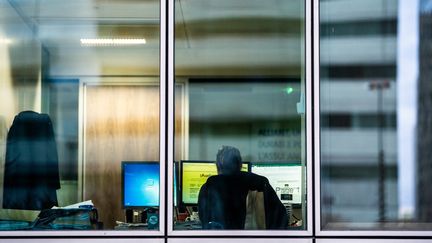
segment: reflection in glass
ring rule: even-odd
[[[320,6],[321,16],[320,72],[321,120],[321,213],[323,230],[385,230],[389,229],[430,230],[432,220],[429,216],[431,208],[430,191],[426,185],[430,185],[430,138],[429,98],[430,88],[430,26],[432,1],[426,0],[411,1],[401,0],[360,1],[345,0],[341,1],[322,1]]]
[[[255,173],[265,175],[276,194],[278,202],[283,204],[286,210],[278,215],[290,214],[290,226],[281,228],[305,230],[306,207],[305,196],[305,134],[304,95],[305,91],[304,66],[304,1],[212,1],[181,0],[175,4],[175,76],[176,84],[175,119],[175,150],[174,159],[179,168],[178,202],[174,207],[174,230],[203,229],[254,229],[243,224],[245,215],[240,212],[246,208],[246,197],[233,201],[232,205],[240,205],[238,210],[221,206],[214,217],[227,216],[230,220],[213,224],[199,221],[208,216],[198,212],[202,206],[197,198],[202,184],[221,177],[220,170],[217,176],[210,171],[185,174],[189,171],[202,170],[201,164],[212,164],[212,168],[216,169],[217,153],[222,146],[231,146],[237,148],[241,154],[242,161],[250,165],[249,171],[253,168],[252,172],[236,172],[248,174]],[[292,165],[299,166],[300,170],[290,173],[283,170],[280,174],[270,173],[271,165],[284,167]],[[281,193],[281,189],[290,192],[292,186],[299,189],[298,194],[288,193]],[[227,191],[211,190],[215,195],[226,195]],[[255,229],[276,229],[273,227],[260,227],[256,224]],[[222,183],[224,188],[228,190],[228,184]],[[267,169],[257,167],[265,165]],[[228,205],[224,201],[219,205]],[[290,201],[291,196],[297,200]]]

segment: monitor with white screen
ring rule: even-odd
[[[287,204],[301,204],[302,202],[302,168],[301,164],[297,163],[285,163],[287,164],[279,163],[252,163],[251,166],[251,172],[265,177],[269,180],[270,184],[276,192],[282,203]]]

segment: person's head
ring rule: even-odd
[[[222,174],[227,175],[234,174],[240,171],[242,166],[242,159],[240,153],[240,152],[237,148],[230,146],[222,146],[219,150],[216,157],[216,163],[218,174]]]

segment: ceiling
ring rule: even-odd
[[[302,62],[304,38],[303,28],[304,8],[301,0],[250,0],[246,1],[236,0],[175,0],[175,48],[176,74],[185,76],[196,75],[254,75],[299,76]],[[37,37],[50,54],[50,66],[52,75],[94,74],[126,72],[133,74],[157,74],[159,66],[159,30],[160,16],[159,1],[147,0],[0,0],[3,5],[9,4],[19,16],[25,20],[28,25],[34,27]],[[80,38],[146,38],[147,44],[140,46],[112,46],[98,47],[80,46]]]

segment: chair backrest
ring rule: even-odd
[[[247,197],[246,202],[246,206],[245,229],[248,230],[262,230],[266,228],[265,215],[264,198],[264,194],[263,192],[255,191],[249,191]]]

